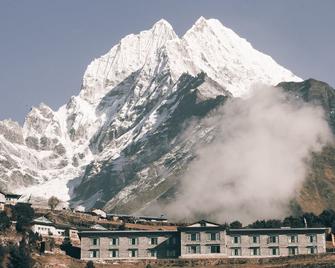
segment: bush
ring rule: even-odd
[[[34,210],[29,204],[23,203],[17,203],[13,208],[13,214],[14,220],[15,218],[17,222],[16,225],[16,230],[21,233],[25,233],[25,232],[29,231],[29,227],[35,215]]]
[[[242,223],[238,221],[232,221],[234,222],[230,223],[229,227],[232,229],[238,229],[242,228]]]
[[[7,229],[11,226],[11,222],[9,218],[6,214],[5,212],[1,212],[0,215],[0,231],[5,231]]]
[[[33,266],[33,262],[31,257],[29,245],[26,244],[24,238],[20,243],[19,245],[9,244],[11,245],[5,246],[0,246],[0,267],[15,268],[30,268]]]
[[[93,261],[88,261],[85,267],[86,268],[95,268]]]

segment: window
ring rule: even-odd
[[[308,242],[311,243],[316,243],[317,239],[316,235],[308,235]]]
[[[111,246],[115,246],[119,245],[119,239],[116,237],[114,237],[110,239],[110,244]]]
[[[317,254],[317,247],[315,246],[311,247],[307,247],[307,253],[310,254]]]
[[[200,245],[190,245],[188,246],[187,247],[187,253],[190,254],[199,254],[200,252]]]
[[[99,250],[91,250],[90,253],[90,258],[99,258],[100,256],[99,252],[100,254]]]
[[[138,250],[136,249],[129,249],[128,254],[129,252],[129,257],[132,258],[138,257]]]
[[[289,254],[290,256],[295,255],[299,254],[298,253],[298,248],[296,247],[290,247],[288,248],[289,250]]]
[[[270,253],[271,255],[275,256],[279,255],[279,247],[273,247],[271,248],[270,249]]]
[[[132,245],[138,245],[138,238],[129,238],[129,244]]]
[[[268,243],[278,243],[278,236],[274,235],[270,235],[268,239]]]
[[[174,245],[178,242],[177,241],[176,237],[173,237],[168,240],[172,245]]]
[[[158,238],[156,237],[153,237],[149,238],[149,243],[152,245],[157,245],[158,243]]]
[[[207,240],[211,241],[220,240],[220,233],[218,232],[209,232],[211,233],[207,233]]]
[[[288,242],[291,243],[297,243],[298,241],[298,236],[296,235],[290,235],[288,238]]]
[[[109,253],[110,257],[111,258],[118,258],[119,256],[119,250],[117,249],[114,249],[110,250],[110,255]]]
[[[239,244],[240,242],[240,236],[233,236],[232,239],[232,243],[235,244]]]
[[[241,249],[239,248],[232,248],[231,251],[231,255],[234,256],[240,256],[241,254]]]
[[[186,235],[188,236],[187,237],[189,241],[199,241],[200,239],[200,233],[190,233]]]
[[[251,236],[251,243],[254,244],[259,244],[260,242],[260,237],[258,236]]]
[[[157,257],[157,251],[155,250],[148,250],[147,253],[148,253],[148,257]]]
[[[208,248],[208,253],[220,253],[220,245],[209,245]]]
[[[167,250],[166,255],[167,253],[167,257],[169,257],[174,258],[176,255],[176,251],[174,250]]]
[[[91,245],[94,246],[98,246],[99,244],[99,238],[91,238]]]
[[[251,252],[251,256],[256,256],[260,255],[260,248],[258,247],[254,247],[249,250],[251,250],[250,254]]]

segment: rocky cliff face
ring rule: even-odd
[[[211,113],[215,113],[215,109],[229,98],[242,96],[247,93],[254,82],[275,85],[282,81],[302,81],[298,77],[279,65],[270,57],[256,50],[246,41],[214,19],[207,20],[201,17],[181,38],[176,35],[168,22],[160,20],[149,30],[126,36],[106,54],[90,63],[84,75],[80,94],[71,98],[68,103],[56,111],[44,104],[32,109],[27,116],[23,127],[9,120],[0,122],[0,187],[44,197],[55,195],[64,200],[70,200],[73,205],[82,204],[89,208],[94,206],[124,212],[133,212],[144,207],[154,200],[167,193],[177,184],[178,178],[193,157],[193,148],[200,143],[211,142],[211,129],[202,123],[201,119]]]
[[[295,209],[308,212],[312,212],[318,214],[322,212],[325,208],[330,208],[335,209],[335,148],[331,145],[324,148],[321,154],[314,154],[311,161],[308,175],[304,184],[295,201]],[[326,113],[327,119],[334,133],[335,133],[335,90],[326,83],[313,79],[309,79],[300,83],[290,82],[283,82],[278,85],[291,93],[307,102],[322,106]]]

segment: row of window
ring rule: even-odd
[[[38,227],[38,229],[37,227],[38,231],[48,231],[51,229],[47,227]]]
[[[221,240],[220,239],[220,233],[218,232],[210,232],[206,233],[206,240],[211,241]],[[187,233],[187,240],[190,241],[199,241],[200,239],[200,233],[198,232],[194,233]]]
[[[254,248],[250,248],[250,255],[253,256],[257,256],[261,255],[261,249],[258,247],[252,247]],[[298,247],[288,247],[288,255],[292,256],[293,255],[298,255],[299,253]],[[272,247],[268,249],[270,249],[270,253],[272,256],[276,256],[280,255],[280,252],[279,247]],[[231,255],[234,256],[241,256],[241,248],[232,248],[231,251]],[[317,247],[315,246],[310,246],[312,247],[307,247],[307,254],[316,254],[317,252]]]
[[[270,235],[269,237],[268,235],[267,243],[271,244],[280,242],[279,241],[279,236],[277,235]],[[288,243],[298,243],[298,235],[288,235],[287,238]],[[251,236],[250,238],[250,242],[253,244],[259,244],[260,242],[260,236]],[[309,243],[316,243],[317,241],[317,236],[315,235],[306,235]],[[237,244],[241,243],[241,237],[239,236],[233,236],[232,238],[232,242],[233,244]]]
[[[186,250],[187,254],[201,254],[201,246],[199,245],[188,245],[187,247],[186,245]],[[220,253],[220,245],[207,245],[206,248],[206,252],[204,253]],[[251,247],[250,250],[250,255],[252,256],[256,256],[261,255],[261,251],[260,247]],[[234,256],[241,256],[241,250],[240,246],[235,248],[231,248],[231,255]],[[270,250],[270,254],[274,256],[280,255],[279,247],[270,247],[269,250]],[[289,255],[297,255],[298,253],[298,247],[288,247]],[[307,253],[310,254],[316,254],[317,252],[317,247],[315,246],[310,246],[312,247],[307,247]]]
[[[215,241],[220,240],[220,233],[218,232],[216,233],[212,232],[210,233],[206,233],[206,239],[209,241]],[[201,233],[198,232],[194,233],[187,233],[187,240],[190,241],[200,241],[200,234]],[[270,235],[269,237],[268,235],[267,243],[278,243],[279,241],[279,236],[277,235]],[[298,243],[298,235],[287,235],[288,243]],[[253,244],[259,244],[260,242],[260,237],[261,236],[258,235],[254,236],[250,236],[250,242]],[[308,239],[308,242],[312,243],[316,243],[317,238],[316,235],[307,235]],[[232,238],[232,242],[233,244],[237,244],[241,243],[241,236],[233,236]]]
[[[128,249],[128,257],[131,258],[137,258],[139,255],[139,250],[137,249]],[[112,258],[119,258],[119,250],[117,249],[111,249],[109,252],[109,257]],[[92,250],[90,250],[90,258],[99,258],[100,256],[100,250],[96,249]],[[147,250],[147,257],[157,257],[157,250]],[[175,250],[167,250],[166,252],[166,256],[169,257],[175,257],[176,255],[176,254]]]
[[[112,237],[114,238],[110,238],[109,246],[118,246],[119,244],[119,238],[117,237]],[[128,238],[128,241],[129,245],[138,245],[139,243],[139,238],[137,237],[135,238]],[[156,237],[149,237],[148,239],[148,243],[151,245],[158,245],[158,238]],[[92,238],[91,241],[91,245],[94,246],[98,246],[100,243],[100,239],[98,238]],[[170,243],[174,245],[174,244],[178,243],[177,242],[175,237],[169,238],[171,239],[166,240],[168,244]]]

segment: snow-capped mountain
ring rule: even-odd
[[[46,197],[55,195],[74,204],[82,204],[87,207],[99,207],[130,212],[140,209],[175,186],[179,175],[192,159],[192,149],[197,143],[206,142],[211,139],[210,129],[201,124],[201,119],[231,96],[244,96],[254,83],[275,85],[283,81],[302,81],[299,77],[279,65],[270,57],[256,50],[246,41],[214,19],[205,20],[202,16],[182,37],[178,37],[169,23],[164,20],[157,21],[150,30],[126,36],[106,54],[92,61],[88,66],[83,78],[82,88],[78,96],[73,96],[67,104],[54,111],[45,104],[33,108],[26,118],[23,126],[10,120],[0,121],[0,187],[36,196]],[[183,132],[187,127],[197,121],[190,133]]]

